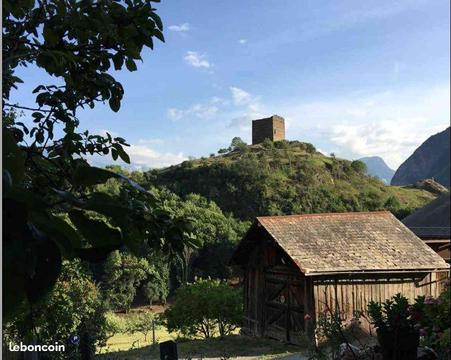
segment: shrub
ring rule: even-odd
[[[451,335],[450,331],[451,325],[451,287],[447,286],[440,296],[436,299],[429,297],[425,298],[424,303],[424,316],[420,322],[421,324],[420,333],[423,337],[422,342],[425,345],[433,348],[440,353],[448,351],[451,347]]]
[[[274,149],[274,143],[271,139],[267,138],[266,137],[262,143],[262,146],[266,149]]]
[[[94,357],[96,346],[104,346],[107,338],[105,323],[105,311],[99,289],[84,266],[78,261],[63,261],[62,271],[52,291],[39,307],[32,310],[32,316],[26,316],[22,318],[18,318],[12,323],[8,325],[9,336],[17,341],[27,341],[35,333],[39,344],[64,344],[66,351],[62,353],[45,352],[39,356],[43,359],[84,359]],[[78,347],[70,342],[69,337],[76,334],[80,335],[80,343]],[[34,329],[33,334],[28,329]]]
[[[144,334],[144,340],[147,341],[147,336],[152,330],[154,323],[155,318],[152,312],[142,312],[127,317],[126,324],[126,332],[133,334],[138,332]]]
[[[165,313],[167,325],[169,331],[179,331],[186,336],[195,336],[200,334],[205,338],[212,337],[217,330],[221,338],[229,334],[239,325],[242,314],[242,301],[239,289],[234,289],[225,283],[218,280],[204,279],[198,279],[194,283],[184,285],[177,290],[173,304]]]
[[[242,152],[247,148],[247,144],[239,137],[234,137],[231,142],[230,149],[232,149],[232,151],[237,150],[241,152]]]
[[[105,316],[106,321],[105,322],[105,332],[108,339],[112,337],[117,334],[121,333],[126,332],[127,328],[126,320],[124,318],[117,315],[112,312],[108,312]]]
[[[363,162],[359,160],[355,160],[351,162],[351,166],[353,170],[360,174],[364,174],[366,172],[367,168],[366,164]]]
[[[388,330],[393,331],[397,330],[408,331],[413,331],[421,318],[422,318],[424,297],[418,297],[412,305],[409,304],[408,299],[400,294],[397,294],[381,304],[376,302],[371,301],[368,306],[368,313],[373,323],[378,330]]]
[[[316,152],[316,148],[310,143],[305,143],[304,146],[306,152],[310,153],[314,153]]]
[[[282,140],[274,142],[274,146],[278,149],[288,149],[290,148],[290,144],[289,141],[285,140]]]

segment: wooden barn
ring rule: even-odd
[[[232,264],[241,266],[244,274],[244,315],[242,331],[250,335],[270,337],[293,343],[300,343],[304,337],[314,338],[313,320],[328,307],[333,311],[338,309],[344,319],[350,320],[356,312],[366,311],[369,300],[382,301],[399,292],[412,300],[419,295],[439,295],[449,272],[449,265],[389,212],[357,212],[343,213],[258,217],[241,242],[232,258]]]

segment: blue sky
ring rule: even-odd
[[[372,155],[380,155],[395,169],[429,136],[449,126],[450,108],[450,35],[449,0],[405,0],[401,1],[291,0],[202,1],[164,0],[156,6],[165,26],[166,44],[158,43],[154,51],[146,50],[136,73],[124,71],[115,74],[125,87],[125,96],[119,113],[114,113],[105,105],[80,113],[81,127],[97,132],[108,131],[126,138],[132,146],[129,150],[134,167],[159,167],[180,162],[190,156],[206,156],[228,145],[234,136],[239,136],[249,143],[251,119],[277,114],[286,118],[288,139],[311,142],[324,153],[334,152],[338,156],[351,159]],[[31,67],[18,73],[26,82],[13,96],[13,100],[25,105],[32,103],[31,91],[37,83],[50,81],[38,70]],[[96,164],[108,164],[111,159],[93,159]]]

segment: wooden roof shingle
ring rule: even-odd
[[[303,273],[310,275],[322,273],[387,272],[423,271],[448,269],[449,265],[427,245],[398,220],[389,212],[357,212],[299,215],[257,217],[254,227],[263,227],[272,238],[291,258]]]

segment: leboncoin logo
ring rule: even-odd
[[[65,350],[65,345],[59,344],[58,343],[47,345],[48,344],[40,345],[42,344],[32,345],[27,345],[22,343],[18,344],[12,344],[10,341],[9,346],[9,350],[13,352],[19,352],[17,351],[26,352],[64,352]]]

